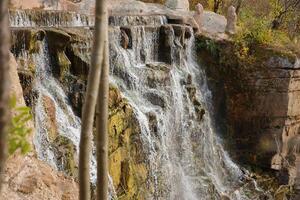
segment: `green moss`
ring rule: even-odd
[[[213,58],[217,58],[219,57],[220,47],[218,43],[212,39],[204,37],[198,37],[196,41],[196,47],[198,50],[202,50],[203,49],[207,51]]]
[[[75,157],[76,152],[76,148],[72,141],[66,137],[61,135],[58,135],[52,145],[54,146],[55,152],[57,155],[57,157],[62,169],[66,174],[76,178],[78,175],[78,168],[77,163]]]
[[[57,54],[59,68],[60,73],[59,77],[62,82],[67,76],[70,72],[70,67],[71,63],[63,51],[58,51]]]
[[[117,192],[118,199],[145,199],[146,192],[146,182],[148,175],[148,170],[143,151],[141,146],[141,142],[138,135],[140,131],[136,117],[134,115],[133,110],[122,97],[118,89],[114,86],[110,86],[109,97],[109,139],[109,170],[115,187]]]

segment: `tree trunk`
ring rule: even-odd
[[[105,34],[106,28],[108,23],[107,8],[107,0],[96,0],[95,25],[94,40],[94,44],[91,61],[91,67],[89,71],[87,90],[83,109],[82,118],[82,125],[80,145],[79,162],[79,172],[80,194],[80,200],[89,200],[91,196],[90,187],[90,169],[89,171],[90,164],[91,150],[91,146],[93,127],[93,122],[95,113],[95,109],[98,96],[100,78],[101,74],[101,66],[103,59],[103,54]]]
[[[244,0],[238,0],[236,6],[236,14],[238,15],[240,11],[243,1]]]
[[[8,17],[8,0],[1,0],[0,3],[0,39],[1,37],[0,44],[0,100],[0,192],[1,190],[2,180],[5,167],[5,163],[7,156],[7,145],[8,123],[10,122],[9,117],[8,102],[9,104],[9,88],[8,90],[9,82],[9,78],[8,80],[9,74],[9,59],[10,43],[9,45],[10,35]]]
[[[104,52],[104,58],[102,68],[100,86],[99,91],[97,111],[97,137],[96,141],[97,151],[97,200],[108,200],[108,126],[107,128],[108,122],[108,109],[109,87],[109,49],[108,34],[108,30],[104,30],[107,35],[105,39],[106,41]]]
[[[219,0],[214,0],[214,6],[213,10],[215,13],[219,13],[218,12],[220,5],[221,1]]]

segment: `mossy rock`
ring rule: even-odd
[[[54,150],[55,156],[56,154],[57,163],[59,163],[59,170],[63,171],[68,175],[77,178],[78,176],[78,160],[76,151],[76,147],[70,139],[64,136],[60,135],[56,137],[56,138],[52,144],[52,146]]]
[[[113,180],[114,186],[117,192],[118,199],[145,199],[146,191],[146,181],[148,177],[148,171],[145,154],[144,154],[139,135],[140,131],[138,122],[135,116],[132,108],[121,95],[119,90],[115,86],[110,86],[109,112],[109,171]]]

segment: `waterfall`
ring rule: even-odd
[[[32,60],[36,67],[36,73],[35,82],[33,90],[38,93],[38,97],[36,101],[34,110],[35,116],[35,122],[36,132],[34,140],[34,143],[38,158],[47,162],[57,170],[64,171],[65,160],[60,160],[60,155],[55,155],[55,151],[50,137],[53,127],[46,128],[49,126],[49,113],[47,113],[45,98],[48,98],[53,103],[53,107],[55,111],[55,116],[58,134],[71,141],[70,144],[74,144],[76,153],[75,154],[75,159],[78,163],[79,148],[81,125],[81,120],[75,114],[62,87],[57,79],[53,75],[51,69],[50,55],[49,53],[47,39],[45,39],[40,43],[40,52],[31,54]],[[96,184],[96,156],[95,147],[93,144],[93,155],[91,156],[90,175],[92,184]],[[113,186],[112,180],[109,176],[110,200],[116,195]],[[28,61],[28,56],[26,52],[22,52],[21,56]]]
[[[9,13],[10,26],[13,27],[23,27],[21,28],[28,27],[80,27],[93,26],[94,24],[94,17],[73,12],[53,11],[46,11],[38,10],[34,11],[30,10],[10,10]]]
[[[152,181],[155,187],[155,194],[149,199],[167,199],[204,200],[219,199],[225,196],[235,199],[256,199],[262,192],[256,186],[255,181],[251,180],[248,184],[243,183],[244,173],[230,158],[222,146],[222,142],[218,137],[212,124],[212,115],[210,92],[207,86],[205,74],[199,65],[195,61],[193,54],[194,37],[184,40],[173,32],[168,36],[173,39],[170,53],[173,61],[169,64],[161,61],[158,57],[158,46],[160,34],[160,26],[158,28],[136,25],[130,27],[132,47],[126,50],[119,43],[122,28],[115,26],[110,38],[111,44],[111,65],[112,82],[117,85],[133,108],[141,128],[141,135],[150,164]],[[154,116],[157,123],[157,131],[150,129],[149,115]],[[199,119],[199,111],[197,107],[200,102],[205,112],[203,118]],[[164,19],[160,24],[164,26]],[[191,91],[195,92],[194,97]]]
[[[214,199],[218,200],[226,196],[233,200],[258,199],[263,192],[257,186],[254,180],[246,177],[245,173],[230,158],[224,149],[213,125],[211,103],[211,95],[207,86],[205,73],[194,59],[194,40],[192,28],[184,25],[168,25],[166,17],[159,15],[152,16],[113,16],[109,19],[111,83],[116,85],[132,107],[140,128],[140,134],[150,173],[148,184],[154,187],[154,192],[148,195],[148,199],[210,200]],[[73,111],[67,96],[60,83],[53,75],[48,47],[47,36],[40,43],[40,50],[29,55],[25,51],[19,56],[34,63],[36,67],[34,90],[38,94],[34,106],[36,130],[34,144],[39,158],[46,161],[59,170],[63,170],[65,162],[52,144],[51,131],[53,127],[49,127],[49,112],[54,112],[57,123],[53,125],[57,130],[58,134],[74,145],[77,160],[81,124],[80,120]],[[11,14],[11,27],[49,27],[53,26],[74,27],[78,28],[92,25],[94,23],[83,16],[71,14],[71,18],[55,13],[56,18],[53,22],[51,16],[40,12],[37,19],[33,17],[31,12],[22,11]],[[91,167],[91,182],[95,183],[96,166],[95,157],[93,152]],[[128,47],[124,48],[120,42],[124,33],[128,36]],[[162,38],[163,30],[167,30],[166,38]],[[116,194],[111,186],[111,198]]]

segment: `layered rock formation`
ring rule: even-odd
[[[295,143],[291,144],[295,137],[299,136],[300,97],[299,88],[299,61],[294,53],[284,50],[258,46],[250,47],[248,58],[233,57],[231,53],[236,52],[235,46],[230,41],[218,41],[203,37],[198,38],[199,60],[206,66],[206,70],[209,77],[210,86],[214,94],[214,105],[215,109],[218,114],[216,122],[219,127],[220,132],[227,138],[228,144],[231,149],[232,155],[243,164],[254,166],[268,170],[274,169],[279,171],[279,177],[282,184],[294,183],[295,178],[295,169],[296,168],[295,158],[298,157],[297,151],[290,150],[296,147]]]
[[[34,60],[37,52],[41,51],[41,41],[46,37],[49,42],[49,50],[53,56],[51,60],[51,64],[54,74],[61,83],[68,96],[75,111],[80,115],[83,102],[89,65],[89,59],[91,43],[91,31],[82,29],[63,29],[59,30],[55,29],[32,29],[13,29],[12,34],[13,42],[12,49],[17,58],[19,65],[19,73],[23,89],[27,92],[25,96],[27,105],[34,106],[37,98],[33,96],[34,92],[33,86],[36,74],[36,68],[38,63]],[[122,196],[127,198],[142,199],[146,193],[146,180],[148,176],[148,171],[143,154],[139,133],[139,126],[132,109],[126,101],[121,95],[117,88],[110,86],[109,114],[109,133],[110,143],[109,147],[110,163],[110,172],[114,186],[118,196]],[[42,96],[42,104],[46,113],[46,127],[50,143],[53,149],[58,163],[62,163],[58,168],[66,173],[66,174],[76,178],[78,173],[78,158],[76,146],[67,138],[59,135],[57,117],[56,107],[52,99],[48,96]],[[21,41],[24,45],[19,46]]]
[[[21,0],[10,0],[10,8],[17,9],[45,9],[52,10],[50,9],[61,10],[70,10],[74,11],[79,10],[81,5],[82,5],[81,0],[25,0],[27,1]]]

